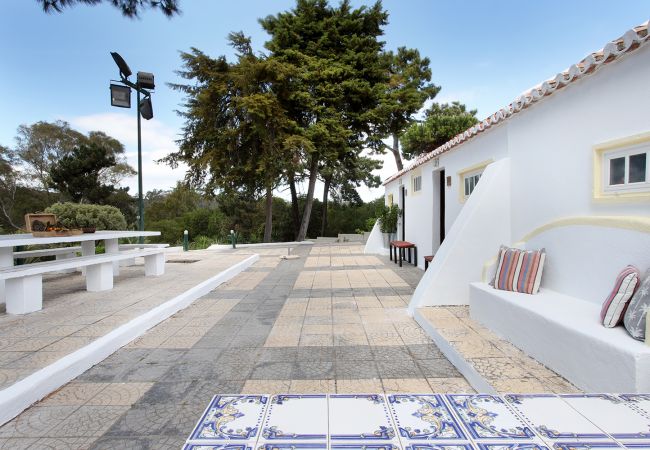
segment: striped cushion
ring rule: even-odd
[[[604,326],[609,328],[617,326],[623,318],[630,299],[634,293],[639,281],[640,273],[636,267],[629,265],[618,275],[614,287],[602,306],[600,318]]]
[[[545,250],[523,250],[501,246],[498,257],[498,262],[493,285],[496,289],[531,294],[535,294],[539,291],[545,258]]]

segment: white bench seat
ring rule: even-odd
[[[119,247],[119,251],[137,249],[160,248],[165,248],[169,247],[169,244],[165,243],[156,243],[150,244],[152,243],[144,244],[139,244],[135,243],[137,244],[120,244]]]
[[[101,254],[9,267],[0,270],[0,280],[5,280],[6,300],[6,311],[10,314],[24,314],[42,309],[42,274],[82,267],[86,267],[86,286],[88,291],[102,291],[112,289],[113,285],[113,262],[140,257],[145,257],[145,276],[158,276],[163,274],[165,261],[164,249],[145,249],[140,250]]]
[[[600,308],[598,304],[543,288],[538,294],[532,295],[496,290],[486,283],[470,283],[470,316],[553,370],[563,375],[577,386],[587,391],[602,392],[650,392],[650,347],[639,341],[632,339],[623,327],[609,328],[602,326],[599,318]]]
[[[77,253],[81,253],[82,250],[80,246],[75,246],[71,247],[63,247],[42,249],[13,252],[13,259],[23,259],[40,257],[49,256],[55,256],[59,259],[64,259],[69,256],[73,256]]]

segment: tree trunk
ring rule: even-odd
[[[324,187],[322,205],[322,217],[321,230],[320,235],[323,236],[325,235],[325,231],[327,227],[327,221],[328,201],[328,197],[329,191],[331,184],[331,180],[332,176],[330,175],[324,179]]]
[[[291,194],[292,210],[292,216],[294,228],[294,237],[297,237],[298,235],[300,224],[300,215],[298,199],[295,181],[293,175],[289,175],[289,185]]]
[[[399,146],[399,137],[397,134],[393,134],[393,145],[391,150],[394,156],[397,167],[397,171],[401,171],[403,169],[403,165],[400,151]]]
[[[308,191],[299,232],[297,237],[297,241],[301,241],[305,240],[310,219],[311,211],[313,203],[314,191],[318,173],[318,157],[316,154],[312,154],[311,159]]]
[[[265,224],[263,243],[264,241],[266,243],[271,242],[272,231],[272,227],[273,197],[273,189],[269,186],[266,191],[265,216],[266,219]]]

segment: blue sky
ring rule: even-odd
[[[213,56],[233,54],[225,41],[228,32],[241,30],[252,37],[255,48],[261,51],[266,37],[257,22],[258,18],[292,8],[293,0],[180,0],[183,15],[170,19],[155,11],[145,12],[140,19],[126,19],[115,9],[106,5],[91,7],[81,5],[68,9],[62,14],[44,14],[35,0],[3,0],[0,31],[0,144],[12,146],[17,126],[43,120],[65,119],[81,131],[104,130],[126,144],[129,159],[135,165],[135,111],[110,107],[108,84],[119,75],[108,52],[119,51],[135,73],[139,70],[153,72],[158,86],[153,98],[155,119],[143,124],[145,190],[170,187],[183,176],[182,168],[175,171],[152,162],[172,151],[183,121],[175,112],[183,97],[168,88],[164,83],[180,81],[174,70],[181,68],[178,52],[196,47]],[[462,0],[387,0],[382,3],[390,15],[384,38],[389,49],[405,46],[417,48],[432,61],[433,81],[443,87],[436,101],[459,100],[478,110],[478,117],[483,118],[507,104],[520,93],[569,66],[650,17],[650,3],[646,0],[629,0],[616,2],[597,0],[577,0],[555,3],[527,0],[478,1]],[[386,157],[382,177],[395,172],[394,160]],[[362,197],[371,199],[379,195],[380,190],[362,189]],[[133,188],[136,184],[133,178],[125,183]],[[353,0],[355,6],[370,2]]]

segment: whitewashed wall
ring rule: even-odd
[[[571,84],[509,120],[508,144],[512,167],[513,238],[518,239],[533,229],[557,218],[578,215],[650,215],[649,202],[597,203],[592,199],[593,179],[593,146],[599,143],[650,131],[650,45],[607,66],[590,76]]]
[[[439,245],[439,218],[437,208],[437,204],[439,200],[436,172],[444,168],[446,177],[450,176],[452,181],[450,186],[445,185],[445,221],[446,233],[449,233],[464,204],[460,199],[459,173],[467,168],[482,162],[490,160],[495,161],[507,156],[507,123],[496,127],[489,133],[463,144],[450,152],[442,155],[439,160],[439,166],[435,168],[433,160],[400,177],[407,190],[406,203],[406,240],[415,243],[418,249],[418,267],[424,268],[424,256],[437,253]],[[393,193],[395,203],[399,198],[399,179],[397,179],[386,185],[386,195]],[[422,177],[422,191],[418,193],[412,193],[411,177],[419,173]]]
[[[452,179],[452,187],[445,187],[447,236],[464,205],[459,199],[458,173],[471,166],[490,159],[497,161],[505,157],[510,157],[510,223],[506,224],[510,230],[510,243],[517,241],[536,227],[564,217],[585,215],[650,216],[650,205],[648,201],[600,203],[593,200],[593,145],[650,131],[650,81],[650,45],[612,63],[593,74],[568,86],[510,118],[502,124],[478,135],[441,156],[438,163]],[[434,202],[438,202],[433,183],[434,162],[430,161],[401,177],[408,193],[406,199],[406,239],[418,246],[419,266],[423,267],[423,256],[436,252],[438,239],[437,222],[434,212]],[[413,298],[419,306],[438,303],[436,292],[432,290]],[[418,172],[422,175],[423,191],[417,195],[411,195],[411,175]],[[396,203],[399,198],[399,179],[386,185],[386,194],[393,193]],[[503,223],[504,217],[496,214],[491,219],[491,224]],[[467,303],[467,298],[460,298],[452,303]],[[465,280],[468,274],[459,274],[458,280]],[[473,258],[477,255],[467,254],[466,258]]]

